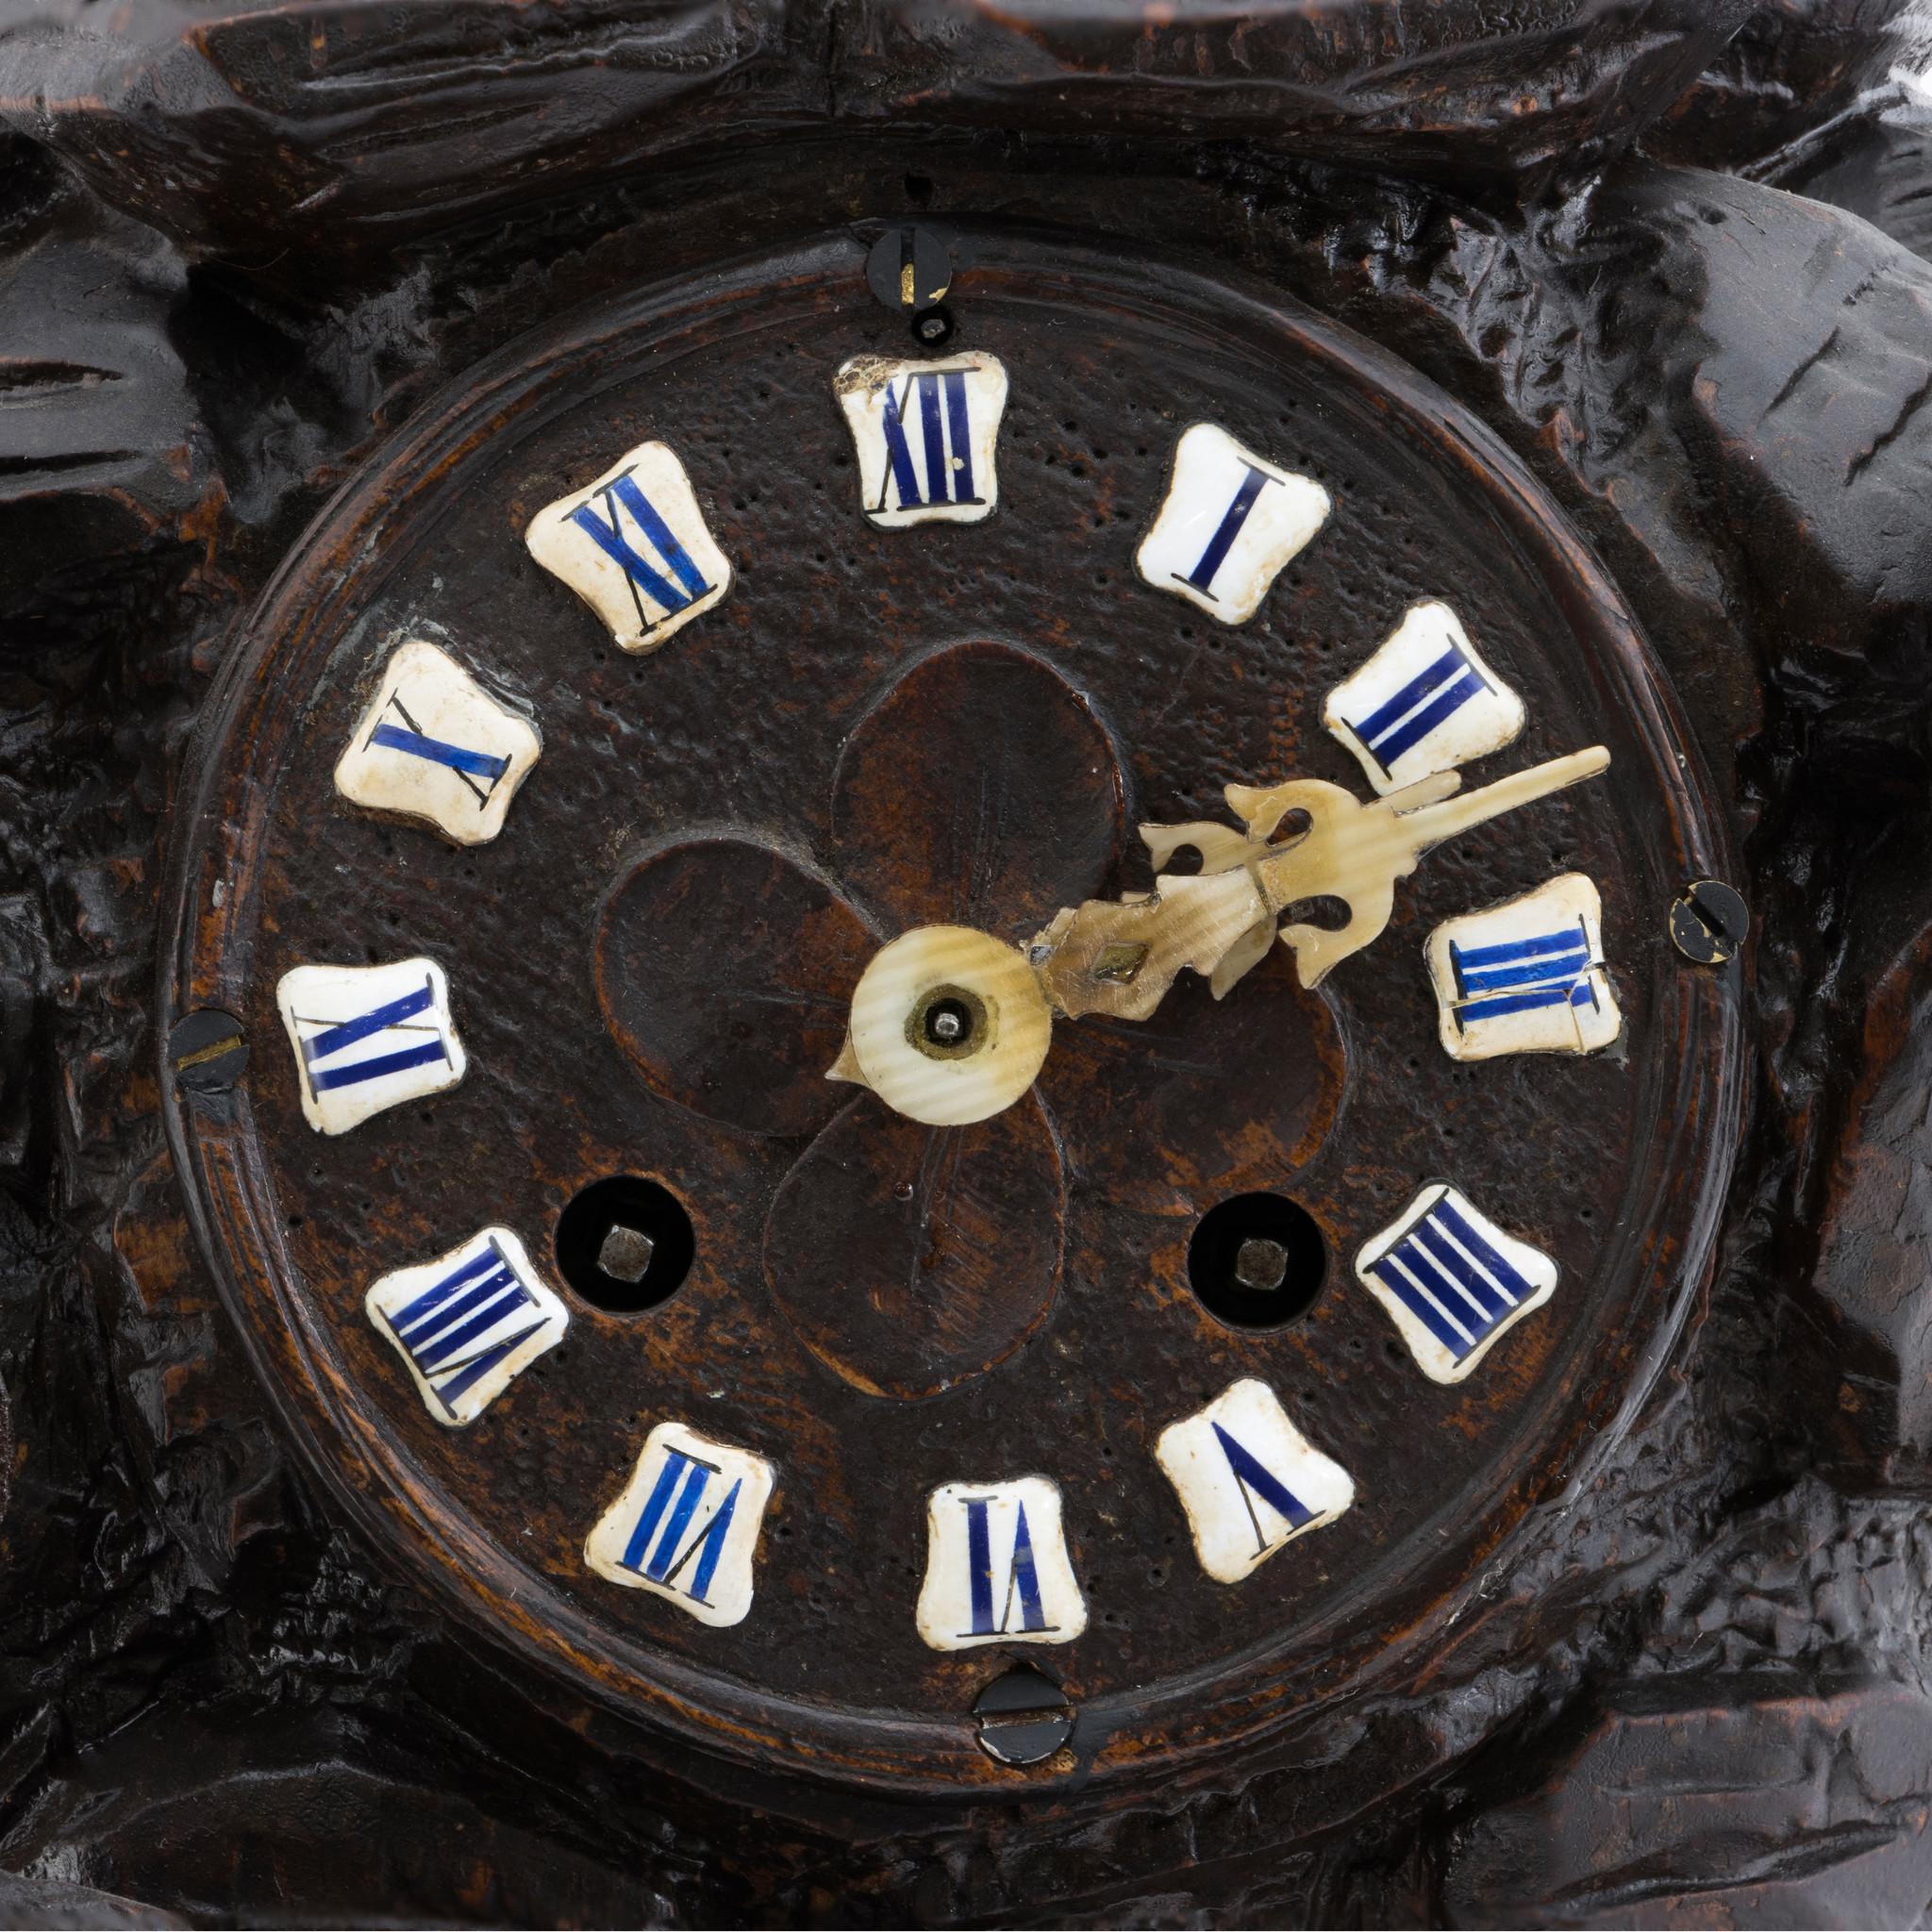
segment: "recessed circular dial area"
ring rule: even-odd
[[[231,1012],[250,1045],[243,1108],[163,1105],[223,1293],[310,1463],[394,1568],[421,1577],[508,1657],[691,1749],[889,1790],[1055,1784],[1068,1760],[981,1740],[980,1691],[1025,1659],[1065,1692],[1091,1778],[1168,1775],[1339,1694],[1387,1647],[1440,1627],[1537,1499],[1570,1482],[1668,1333],[1732,1124],[1724,987],[1671,946],[1664,913],[1685,880],[1728,873],[1629,616],[1536,485],[1421,379],[1302,309],[1070,239],[984,232],[960,253],[957,341],[908,373],[906,327],[866,291],[863,249],[843,235],[619,298],[472,375],[376,459],[301,543],[227,667],[175,856],[182,889],[162,956],[164,1014]],[[1320,779],[1366,809],[1405,786],[1429,708],[1488,680],[1522,700],[1464,759],[1464,795],[1599,743],[1609,770],[1455,833],[1393,880],[1386,925],[1311,989],[1271,932],[1224,934],[1219,981],[1183,970],[1147,1018],[1046,1016],[1030,947],[1065,908],[1146,894],[1190,827],[1208,877],[1294,834],[1244,814],[1291,780]],[[1586,1001],[1461,1015],[1473,1033],[1540,1029],[1541,1052],[1466,1061],[1433,986],[1487,1000],[1510,934],[1443,929],[1576,876],[1547,932],[1608,958],[1623,1031],[1617,1054],[1557,1050],[1604,1017]],[[650,511],[690,541],[653,569],[681,621],[645,640],[621,574],[601,607],[525,547],[537,519],[585,563],[651,542]],[[1318,482],[1327,519],[1234,625],[1216,613],[1293,475]],[[1165,578],[1141,555],[1173,491],[1180,438],[1201,423],[1218,500],[1176,533]],[[406,824],[338,790],[341,760],[408,760],[422,809]],[[308,1120],[380,1061],[411,1096],[333,1132]],[[861,1013],[854,995],[935,930],[969,935]],[[393,637],[421,630],[449,661],[392,694]],[[946,519],[875,524],[882,475],[894,496],[947,493]],[[983,1068],[999,1072],[997,1111],[969,1119],[957,1103]],[[377,1282],[410,1272],[385,1335],[364,1307]],[[916,460],[879,469],[892,422]],[[323,968],[285,1013],[277,984]],[[568,1344],[524,1358],[567,1315]],[[826,1078],[850,1047],[863,1083]]]

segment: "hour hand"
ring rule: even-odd
[[[1190,969],[1215,981],[1230,959],[1254,964],[1273,939],[1274,922],[1252,865],[1241,862],[1224,872],[1158,876],[1152,893],[1120,902],[1093,901],[1060,911],[1027,949],[1027,956],[1052,1005],[1069,1018],[1098,1011],[1122,1019],[1143,1020],[1153,1013],[1181,970]]]

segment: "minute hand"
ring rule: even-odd
[[[1343,789],[1317,781],[1292,781],[1264,795],[1271,809],[1279,802],[1308,816],[1307,833],[1278,855],[1256,860],[1253,870],[1272,916],[1301,900],[1325,896],[1346,901],[1351,917],[1335,929],[1296,924],[1282,927],[1280,938],[1295,954],[1303,985],[1314,987],[1335,965],[1378,938],[1391,916],[1394,881],[1413,873],[1423,853],[1453,835],[1604,772],[1610,760],[1607,749],[1595,745],[1523,771],[1457,798],[1461,775],[1453,771],[1438,774],[1365,806]],[[1231,791],[1229,803],[1252,821],[1256,817]]]
[[[1232,862],[1208,876],[1161,874],[1151,896],[1124,903],[1091,902],[1059,914],[1035,942],[1030,957],[1051,1002],[1070,1017],[1100,1010],[1126,1020],[1150,1016],[1183,965],[1213,977],[1217,998],[1265,954],[1275,917],[1297,902],[1325,897],[1346,902],[1350,918],[1337,929],[1294,924],[1278,935],[1295,954],[1302,983],[1312,988],[1339,962],[1373,941],[1391,917],[1394,882],[1413,872],[1422,854],[1443,839],[1607,770],[1609,753],[1600,745],[1517,773],[1458,799],[1459,774],[1441,773],[1367,805],[1326,780],[1293,780],[1274,788],[1227,787],[1227,803],[1248,826],[1248,841],[1210,825],[1142,828],[1158,860],[1183,844],[1208,842]],[[1305,817],[1307,828],[1278,846],[1263,843],[1291,813]]]

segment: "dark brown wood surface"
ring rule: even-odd
[[[22,1921],[1909,1923],[1932,1890],[1924,1832],[1925,1329],[1913,1308],[1929,1248],[1921,1106],[1928,552],[1926,315],[1888,8],[1254,10],[1243,25],[1063,8],[41,10],[0,38],[0,1382],[8,1412],[0,1860]],[[902,1158],[806,1079],[746,1106],[702,1001],[633,972],[639,910],[697,890],[676,842],[729,821],[733,891],[813,906],[824,985],[911,911],[948,821],[891,805],[931,783],[945,730],[854,735],[992,641],[1059,677],[1115,746],[1124,816],[1208,809],[1213,787],[1341,755],[1312,727],[1324,623],[1371,635],[1421,587],[1507,612],[1502,648],[1553,751],[1604,734],[1626,790],[1552,808],[1557,851],[1599,875],[1631,969],[1632,1058],[1388,1101],[1431,1030],[1396,1009],[1397,957],[1507,882],[1499,836],[1439,854],[1401,891],[1408,924],[1312,999],[1259,973],[1217,1012],[1189,989],[1144,1038],[1060,1028],[1040,1117],[1055,1123],[1064,1239],[1006,1275],[962,1279],[964,1326],[925,1334],[827,1319],[824,1296],[792,1291],[862,1203],[810,1186]],[[1108,1447],[1070,1481],[1090,1523],[1131,1491],[1150,1513],[1079,1541],[1096,1618],[1072,1769],[998,1774],[963,1722],[983,1668],[932,1662],[891,1616],[862,1635],[813,1564],[918,1547],[916,1524],[874,1523],[839,1457],[874,1415],[923,1484],[916,1419],[953,1403],[986,1427]],[[1301,1327],[1254,1341],[1217,1331],[1178,1280],[1192,1217],[1286,1167],[1336,1243],[1380,1224],[1435,1137],[1569,1215],[1557,1321],[1524,1333],[1516,1405],[1377,1413],[1372,1349],[1332,1292]],[[366,1249],[436,1251],[439,1188],[522,1201],[533,1228],[636,1148],[694,1202],[700,1271],[662,1311],[587,1320],[530,1392],[553,1406],[438,1441],[351,1309]],[[658,1388],[722,1338],[761,1368],[733,1382],[791,1480],[768,1541],[772,1599],[816,1634],[762,1651],[750,1625],[726,1663],[644,1605],[558,1583],[587,1488],[624,1459],[595,1435],[640,1357]],[[1113,1554],[1175,1530],[1150,1473],[1158,1381],[1294,1361],[1315,1411],[1431,1480],[1392,1514],[1363,1506],[1331,1598],[1285,1601],[1231,1650],[1214,1588],[1187,1560],[1154,1578]],[[533,953],[568,1054],[441,1109],[453,1143],[321,1143],[295,1121],[257,960],[224,948],[327,947],[351,875],[358,922],[447,944],[453,907],[500,977],[471,1032],[480,1066],[520,1065]],[[918,582],[839,496],[842,442],[823,387],[851,346],[890,345],[858,268],[876,225],[907,215],[952,238],[962,340],[1013,358],[1002,514]],[[1318,426],[1349,500],[1378,506],[1357,552],[1317,547],[1253,630],[1214,650],[1122,569],[1192,384],[1214,408],[1307,382],[1337,323],[1379,344],[1323,370]],[[424,615],[487,638],[581,749],[552,742],[499,847],[469,858],[329,808],[310,724],[333,738],[372,639]],[[517,542],[521,516],[624,447],[619,422],[685,417],[640,350],[675,315],[698,319],[685,353],[710,358],[705,491],[746,578],[731,603],[637,664]],[[242,1098],[185,1118],[185,1195],[163,1136],[162,1032],[192,987],[243,1014],[253,1049]],[[1708,868],[1754,913],[1745,958],[1720,977],[1669,953],[1655,899]],[[990,910],[1019,931],[1063,894],[1024,851]],[[1630,669],[1648,650],[1681,722],[1645,715]],[[1091,1339],[1107,1366],[1040,1376],[1057,1340]],[[475,1493],[473,1456],[493,1430],[511,1479]],[[1306,1043],[1286,1085],[1257,1078],[1257,1047]],[[1566,1184],[1603,1143],[1626,1192]],[[549,1525],[527,1568],[503,1555],[513,1518]],[[824,1017],[788,1021],[784,1060],[817,1053]],[[1206,1067],[1197,1091],[1153,1078],[1148,1054]],[[899,1401],[864,1392],[894,1377],[962,1378]],[[540,880],[514,876],[519,831],[550,858]]]

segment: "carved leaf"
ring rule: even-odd
[[[1005,644],[980,641],[952,646],[918,662],[866,713],[848,741],[836,773],[833,805],[834,845],[841,881],[894,932],[928,923],[974,926],[1018,942],[1054,912],[1098,891],[1112,867],[1123,831],[1123,780],[1111,743],[1086,699],[1046,662]]]
[[[781,1185],[766,1225],[765,1262],[773,1295],[808,1346],[846,1381],[868,1392],[907,1400],[936,1394],[993,1366],[1017,1349],[1046,1314],[1057,1287],[1064,1241],[1064,1191],[1058,1152],[1037,1096],[1030,1093],[1006,1111],[969,1127],[932,1129],[894,1114],[870,1094],[861,1096],[812,1143]]]
[[[596,984],[608,1024],[653,1089],[702,1114],[762,1135],[801,1135],[824,1125],[848,1096],[824,1077],[843,1041],[848,1000],[876,940],[829,880],[774,846],[735,835],[712,835],[677,843],[645,857],[613,891],[601,917],[595,949]]]

